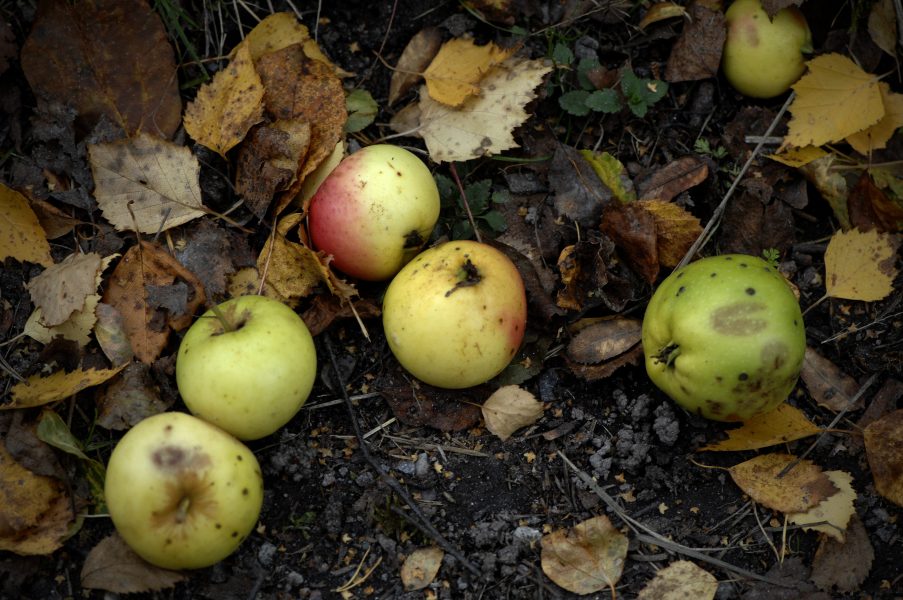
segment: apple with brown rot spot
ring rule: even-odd
[[[259,517],[263,496],[263,482],[259,465],[253,453],[235,437],[204,421],[185,413],[167,412],[143,419],[123,436],[112,452],[106,470],[105,497],[111,519],[122,538],[137,554],[152,564],[169,569],[195,569],[212,565],[229,556],[252,531]]]

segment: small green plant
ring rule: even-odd
[[[779,264],[780,256],[780,251],[774,248],[763,249],[762,253],[764,260],[769,263],[772,267],[777,268]]]
[[[709,156],[717,160],[724,159],[727,155],[727,149],[722,146],[719,146],[712,148],[708,139],[702,138],[698,138],[694,144],[694,151],[699,154]]]
[[[492,182],[488,178],[465,185],[464,190],[469,207],[474,219],[483,231],[484,227],[493,236],[502,233],[508,228],[503,216],[495,207],[508,201],[509,195],[507,190],[492,191]],[[434,176],[440,194],[441,208],[440,218],[438,226],[453,239],[472,239],[474,235],[473,228],[467,215],[467,208],[458,188],[451,178],[438,174]]]

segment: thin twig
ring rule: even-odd
[[[450,171],[457,186],[470,223],[473,229],[477,242],[482,243],[482,239],[471,210],[469,204],[463,185],[455,167],[455,163],[451,162],[449,166]]]
[[[366,461],[376,472],[388,487],[408,505],[414,515],[407,515],[407,519],[425,534],[432,538],[437,544],[454,557],[469,571],[477,577],[482,577],[480,570],[472,563],[450,542],[434,527],[428,518],[422,512],[402,485],[394,478],[387,473],[371,454],[356,416],[355,411],[339,368],[331,339],[327,334],[324,339],[333,372],[344,399],[359,447]]]

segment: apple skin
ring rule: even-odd
[[[290,308],[277,300],[261,296],[241,296],[222,303],[219,308],[226,319],[237,328],[227,333],[213,311],[209,311],[192,324],[181,342],[176,360],[176,381],[184,403],[193,414],[220,427],[242,440],[255,440],[271,434],[287,423],[300,409],[309,395],[315,379],[317,366],[316,352],[312,337],[303,320]]]
[[[729,421],[744,420],[773,409],[787,398],[798,379],[806,347],[805,329],[798,302],[789,285],[775,267],[754,256],[735,254],[705,258],[676,270],[661,283],[649,303],[643,320],[642,337],[647,372],[653,383],[686,410],[714,420]]]
[[[785,92],[798,80],[805,70],[804,52],[812,52],[812,36],[805,18],[796,6],[791,6],[780,10],[771,21],[758,0],[735,0],[725,13],[728,30],[722,56],[722,68],[727,79],[735,89],[747,96],[757,98],[772,98]]]
[[[438,189],[428,168],[417,156],[397,146],[379,144],[366,147],[345,158],[326,178],[311,199],[308,217],[308,225],[312,243],[316,248],[333,256],[335,266],[344,273],[363,280],[380,281],[389,279],[417,254],[428,239],[439,217],[440,203]]]
[[[428,249],[419,254],[398,273],[388,286],[383,303],[383,323],[389,347],[401,365],[414,376],[428,384],[441,388],[460,389],[484,383],[502,371],[516,354],[522,342],[526,326],[527,308],[523,282],[514,264],[500,251],[488,245],[472,241],[452,241]]]
[[[263,500],[263,480],[258,462],[250,449],[228,433],[206,422],[185,413],[167,412],[145,418],[126,433],[114,448],[106,468],[105,496],[110,516],[119,534],[136,553],[150,563],[168,569],[194,569],[210,566],[230,555],[251,532],[258,520]]]

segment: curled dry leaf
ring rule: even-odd
[[[688,599],[699,600],[713,600],[718,588],[718,581],[714,576],[690,561],[680,560],[674,562],[657,572],[655,576],[640,592],[637,596],[637,600],[684,600]]]
[[[101,271],[102,257],[97,253],[80,254],[76,253],[68,256],[59,263],[49,267],[40,274],[31,279],[26,286],[36,307],[42,310],[41,323],[47,327],[53,327],[66,321],[72,313],[83,308],[87,297],[95,293],[99,283],[99,275]]]
[[[599,363],[615,357],[627,351],[640,342],[641,336],[642,324],[641,320],[617,317],[584,324],[574,336],[569,344],[567,349],[568,357],[577,362],[585,364]]]
[[[13,386],[11,393],[12,402],[0,405],[0,410],[9,409],[34,407],[65,399],[80,391],[100,384],[110,379],[126,366],[122,365],[112,369],[99,369],[79,370],[68,372],[59,371],[48,376],[35,375]]]
[[[391,78],[388,101],[390,107],[409,91],[422,78],[422,73],[429,65],[438,52],[442,42],[442,36],[440,30],[435,27],[426,27],[413,36],[405,48],[396,65]]]
[[[578,152],[575,148],[560,143],[555,149],[548,173],[549,186],[554,193],[553,203],[557,214],[566,218],[577,222],[583,227],[589,228],[598,226],[602,211],[612,200],[612,192],[595,173],[590,165]]]
[[[24,196],[0,183],[0,221],[3,225],[0,229],[0,261],[4,260],[9,257],[49,267],[53,264],[47,237],[39,222],[37,217]]]
[[[845,540],[845,535],[850,518],[855,514],[854,502],[857,496],[852,486],[852,475],[843,471],[825,471],[825,474],[837,488],[838,492],[825,499],[805,512],[793,513],[788,513],[787,517],[790,522],[800,526],[805,530],[816,530],[841,542]]]
[[[821,433],[822,429],[812,423],[800,410],[786,403],[782,403],[774,410],[753,417],[744,421],[742,426],[728,431],[728,439],[702,447],[698,451],[732,451],[753,450],[785,443]]]
[[[903,409],[899,409],[886,415],[868,425],[864,431],[864,440],[868,461],[875,484],[876,490],[885,498],[898,505],[903,507]]]
[[[401,568],[400,575],[405,591],[416,591],[426,588],[435,578],[441,566],[445,553],[440,547],[428,547],[414,550],[404,561]]]
[[[657,22],[669,19],[684,17],[687,15],[687,9],[684,7],[673,2],[657,2],[650,7],[638,24],[639,29],[644,29],[650,25]]]
[[[623,570],[628,548],[628,538],[614,527],[606,516],[601,515],[584,521],[567,530],[561,529],[541,537],[541,565],[544,573],[559,586],[571,592],[583,595],[593,593],[608,588],[614,593],[615,586],[620,578]]]
[[[115,533],[100,541],[87,555],[81,571],[81,584],[82,588],[103,590],[117,594],[127,594],[148,592],[171,588],[187,578],[184,574],[154,566],[142,559],[130,549],[118,534]]]
[[[857,409],[862,408],[862,398],[855,407],[849,407],[849,401],[857,392],[860,386],[853,378],[847,375],[831,361],[822,356],[812,348],[807,346],[801,373],[801,377],[814,400],[821,406],[836,412],[847,409]]]
[[[804,512],[837,492],[837,488],[819,466],[805,459],[799,460],[793,455],[775,453],[761,455],[732,467],[728,470],[735,483],[755,501],[771,509],[783,512]],[[778,478],[778,474],[791,463],[797,461],[796,465],[782,477]]]
[[[868,533],[858,516],[854,514],[847,529],[847,534],[843,542],[830,537],[823,537],[814,556],[810,578],[820,589],[829,590],[833,587],[842,592],[855,592],[868,576],[874,559],[874,549],[868,537]]]
[[[543,414],[543,404],[537,400],[533,394],[515,385],[508,385],[499,388],[490,396],[482,406],[482,413],[488,429],[503,441],[507,440],[518,429],[534,424]]]

